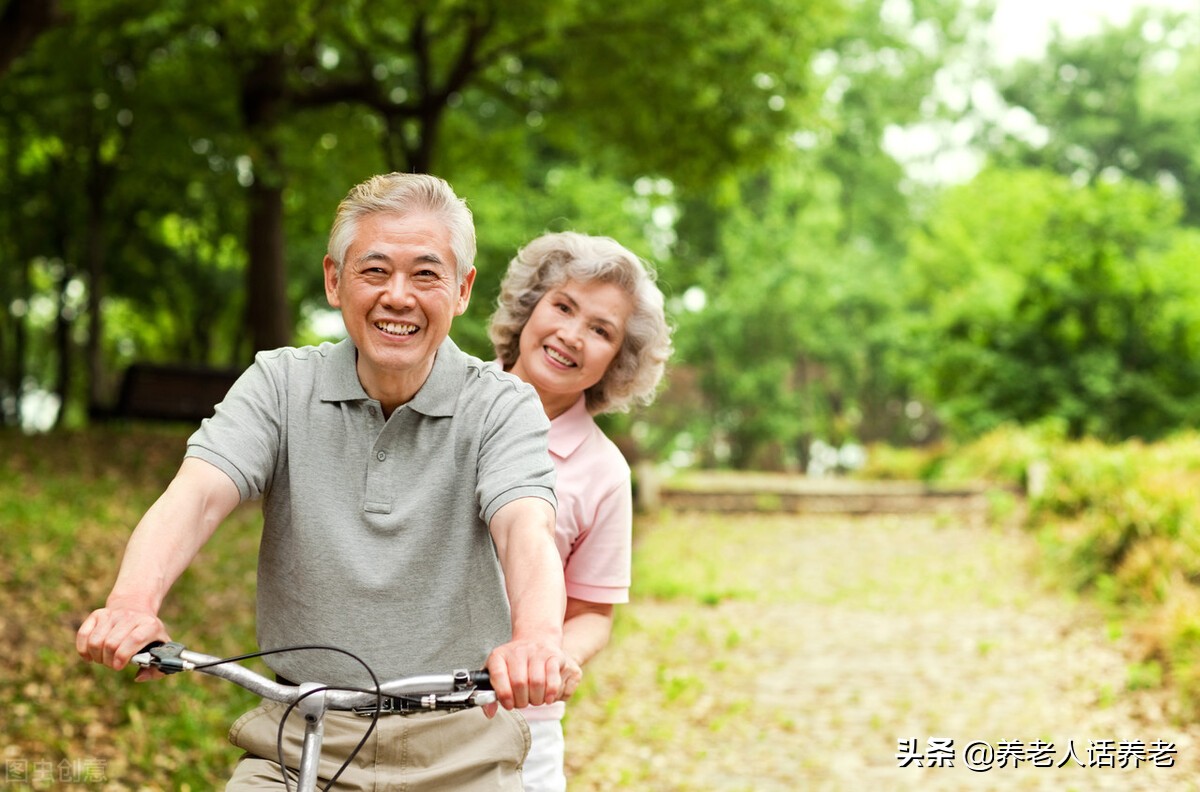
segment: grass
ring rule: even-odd
[[[132,671],[118,673],[81,661],[74,652],[74,634],[85,615],[105,601],[130,530],[170,479],[180,461],[188,432],[177,429],[109,429],[41,436],[0,433],[0,520],[6,529],[0,567],[3,583],[0,605],[0,711],[6,713],[4,759],[9,770],[23,772],[31,782],[53,767],[55,780],[67,779],[120,790],[161,788],[164,776],[177,788],[210,789],[226,776],[237,752],[223,738],[234,717],[250,705],[253,697],[218,681],[190,675],[146,685],[131,685]],[[259,517],[252,508],[237,511],[178,584],[162,611],[173,636],[211,654],[231,654],[253,648],[253,591]]]

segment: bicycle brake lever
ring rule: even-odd
[[[155,642],[146,647],[132,658],[132,662],[148,667],[153,667],[165,674],[172,674],[187,670],[192,670],[195,665],[182,659],[181,654],[185,648],[182,644],[175,642]]]

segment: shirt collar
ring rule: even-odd
[[[565,458],[571,455],[587,438],[594,422],[586,407],[586,398],[582,393],[575,404],[566,411],[551,421],[548,442],[549,450],[558,457]]]
[[[433,368],[417,394],[405,405],[416,411],[431,416],[452,416],[463,384],[460,373],[467,357],[448,336],[436,352]],[[357,352],[351,340],[347,338],[335,344],[328,358],[329,363],[323,374],[319,392],[321,400],[330,402],[364,400],[369,399],[358,378],[356,367]]]
[[[466,366],[467,356],[447,335],[436,353],[433,367],[427,379],[415,396],[407,404],[411,409],[429,416],[452,416],[463,386],[463,372]]]
[[[356,370],[356,349],[349,338],[345,338],[334,345],[327,358],[328,364],[322,370],[319,388],[319,399],[331,402],[364,400],[369,398],[359,381]]]

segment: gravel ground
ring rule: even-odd
[[[566,728],[571,792],[620,788],[644,790],[1200,790],[1200,725],[1175,723],[1169,715],[1170,691],[1129,688],[1133,649],[1091,606],[1071,599],[1036,574],[1034,540],[1019,531],[987,527],[962,517],[743,517],[686,515],[659,521],[643,532],[637,551],[690,570],[707,570],[709,593],[655,599],[639,594],[621,611],[615,642],[590,665],[586,689],[570,706]],[[901,740],[925,759],[901,768]],[[983,760],[991,749],[992,769],[969,770],[966,755]],[[1041,753],[1053,766],[1040,766],[1033,760],[1038,742],[1054,746]],[[938,741],[949,741],[948,764],[935,758]],[[1004,751],[1014,757],[997,767]]]

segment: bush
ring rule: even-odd
[[[1059,427],[1046,423],[1032,428],[1005,427],[971,444],[947,453],[938,466],[940,480],[990,480],[1005,484],[1023,483],[1031,465],[1041,462],[1047,469],[1045,490],[1030,498],[1025,525],[1040,536],[1046,557],[1072,587],[1097,595],[1119,609],[1132,631],[1140,637],[1145,660],[1162,663],[1177,688],[1183,711],[1200,714],[1200,516],[1196,507],[1196,493],[1200,491],[1200,435],[1189,431],[1149,445],[1136,439],[1109,445],[1090,438],[1069,442]]]

